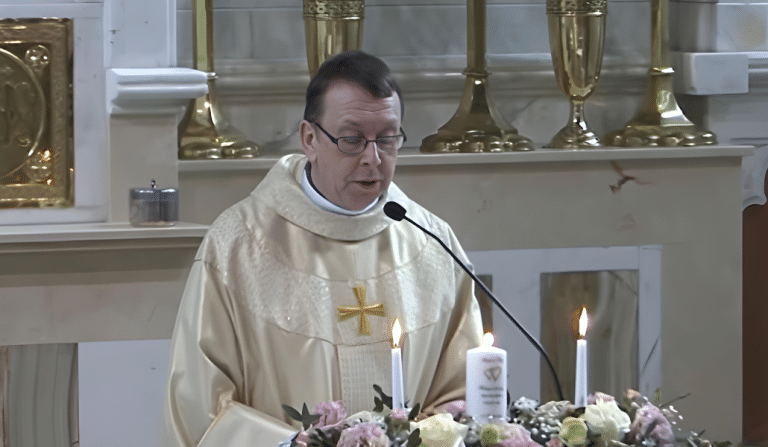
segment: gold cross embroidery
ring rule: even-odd
[[[381,303],[367,305],[366,300],[366,290],[365,286],[358,286],[353,288],[357,303],[357,306],[338,306],[337,313],[339,321],[343,321],[358,316],[360,317],[359,324],[359,335],[371,335],[370,324],[368,319],[368,315],[384,317],[385,315],[384,305]]]

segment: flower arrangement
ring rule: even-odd
[[[579,408],[567,401],[554,401],[539,405],[533,400],[521,398],[511,404],[507,420],[481,424],[464,415],[463,401],[452,402],[444,406],[445,413],[429,415],[420,414],[418,403],[412,410],[396,409],[386,412],[384,407],[391,407],[391,398],[383,393],[380,387],[373,385],[378,396],[374,398],[375,409],[348,416],[341,402],[320,402],[310,414],[305,403],[301,413],[284,404],[286,414],[302,423],[303,429],[291,440],[290,447],[553,447],[673,447],[680,444],[689,447],[728,447],[730,443],[711,443],[700,438],[700,434],[692,433],[688,436],[676,435],[675,425],[681,417],[671,405],[654,406],[647,398],[633,390],[628,390],[619,402],[608,394],[598,393],[590,395],[586,406]]]

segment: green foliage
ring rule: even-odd
[[[420,405],[418,402],[410,412],[408,416],[408,419],[411,420],[415,420],[419,413],[420,409]]]
[[[317,414],[311,414],[308,409],[306,403],[304,403],[301,413],[297,410],[287,405],[283,404],[282,406],[285,413],[292,419],[301,422],[304,430],[307,430],[312,424],[320,419],[321,415]]]
[[[417,428],[409,435],[406,445],[406,447],[419,447],[422,443],[420,436],[420,430],[421,429]]]
[[[376,406],[373,411],[376,412],[383,412],[383,407],[385,404],[388,408],[392,409],[392,397],[385,394],[379,385],[374,384],[373,387],[375,391],[379,394],[380,398],[374,396],[374,402]]]

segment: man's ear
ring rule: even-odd
[[[302,120],[299,127],[300,138],[303,150],[308,159],[312,163],[314,163],[317,157],[316,152],[317,136],[314,128],[312,124],[306,120]]]

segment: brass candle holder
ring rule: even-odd
[[[649,72],[649,80],[642,107],[638,114],[621,129],[609,133],[604,137],[605,145],[628,147],[649,146],[692,146],[717,144],[716,136],[708,131],[700,131],[684,114],[677,104],[673,91],[673,80],[674,70],[670,67],[669,48],[669,0],[651,0],[651,60]]]
[[[485,0],[467,0],[467,66],[463,73],[466,77],[462,98],[457,111],[451,119],[434,134],[424,138],[420,150],[424,152],[436,153],[453,152],[482,152],[527,151],[533,149],[531,140],[518,134],[517,130],[511,125],[506,123],[492,104],[488,87],[488,73],[485,54],[486,4]]]
[[[178,159],[184,159],[254,158],[259,155],[259,147],[247,139],[243,134],[228,123],[218,104],[217,91],[215,83],[217,78],[214,67],[212,0],[193,0],[193,12],[194,44],[193,48],[194,68],[208,73],[208,95],[191,100],[185,115],[179,125],[178,134]]]
[[[323,62],[331,56],[349,50],[360,49],[362,44],[364,13],[364,0],[303,0],[303,13],[305,25],[305,35],[307,58],[310,77],[314,76]]]
[[[587,124],[584,115],[584,103],[594,90],[600,74],[604,46],[607,5],[606,0],[547,0],[547,9],[549,36],[553,64],[559,88],[568,96],[571,108],[568,124],[555,135],[547,147],[563,149],[577,149],[601,146],[598,138]]]

